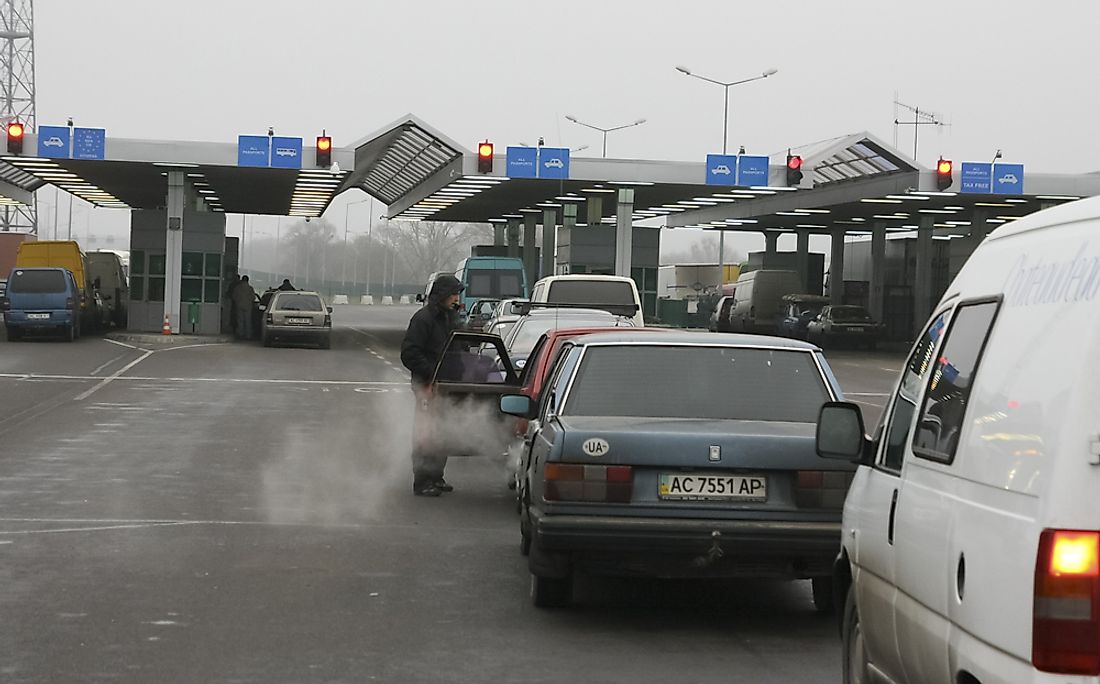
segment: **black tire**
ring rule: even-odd
[[[835,612],[836,608],[834,595],[834,585],[831,577],[817,577],[811,579],[813,600],[815,608],[819,613],[826,614],[831,614]]]
[[[521,516],[519,527],[520,525],[521,540],[520,547],[521,555],[525,557],[529,556],[531,547],[532,540],[530,532],[530,525]]]
[[[78,325],[74,323],[67,326],[63,334],[64,340],[71,343],[75,341],[79,335],[78,330]]]
[[[842,683],[847,684],[862,684],[869,681],[867,660],[858,608],[855,601],[855,588],[851,587],[848,592],[844,609],[844,617],[841,630],[842,634]]]
[[[531,594],[534,605],[540,608],[559,608],[567,606],[572,601],[572,575],[560,578],[541,577],[536,575],[532,575]]]

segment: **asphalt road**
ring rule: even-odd
[[[562,682],[838,682],[841,652],[833,619],[815,614],[807,582],[711,583],[580,579],[575,606],[559,612],[534,609],[513,506],[502,464],[475,458],[452,460],[447,477],[458,490],[438,500],[412,497],[408,458],[412,400],[396,350],[412,308],[339,307],[332,351],[233,344],[163,347],[85,338],[73,344],[45,341],[0,343],[0,682]],[[850,398],[862,402],[873,424],[901,365],[898,355],[835,353],[834,368]]]

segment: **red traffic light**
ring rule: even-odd
[[[491,173],[493,169],[493,165],[494,147],[492,142],[486,141],[481,142],[478,146],[478,171],[481,173]]]
[[[801,156],[793,155],[788,157],[787,163],[787,167],[792,170],[799,170],[802,164],[802,160]]]
[[[331,138],[326,136],[322,136],[317,138],[317,148],[322,151],[326,151],[331,149],[332,143]]]
[[[22,154],[25,129],[24,125],[18,121],[10,121],[7,126],[7,153],[16,155]]]
[[[951,160],[939,159],[937,167],[937,172],[942,175],[947,175],[952,173],[953,169],[953,164]]]
[[[8,124],[7,131],[9,138],[22,138],[24,134],[24,127],[22,123],[15,121]]]
[[[330,136],[324,135],[316,137],[316,166],[323,168],[331,167],[332,163],[332,140]]]
[[[953,164],[951,160],[940,158],[937,163],[936,170],[937,175],[936,180],[937,189],[941,191],[948,189],[953,184]]]

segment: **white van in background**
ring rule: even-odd
[[[758,333],[773,335],[778,334],[778,323],[784,313],[784,303],[782,299],[785,295],[799,294],[802,288],[800,279],[796,271],[784,270],[757,270],[741,274],[736,282],[734,301],[729,318],[731,331]]]
[[[537,281],[532,289],[530,301],[537,304],[545,303],[573,305],[586,305],[592,308],[605,309],[617,314],[621,312],[621,308],[613,311],[614,307],[631,306],[635,307],[632,317],[635,327],[644,327],[644,322],[639,294],[635,282],[630,277],[603,275],[576,274],[548,276]]]
[[[432,272],[427,281],[423,294],[418,294],[415,299],[419,303],[426,303],[430,294],[432,286],[437,278],[442,275],[450,273],[446,271],[439,272]]]
[[[818,451],[823,457],[856,459],[861,464],[846,499],[841,550],[835,571],[837,595],[843,603],[844,681],[999,684],[1100,682],[1100,352],[1100,197],[1042,211],[999,228],[979,246],[945,294],[915,346],[872,439],[865,438],[859,410],[854,404],[826,404],[818,422]]]

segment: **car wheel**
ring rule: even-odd
[[[68,342],[74,342],[78,335],[77,327],[76,324],[71,324],[65,329],[64,336],[64,340]]]
[[[820,613],[827,614],[835,612],[834,595],[834,589],[833,582],[831,577],[816,577],[811,579],[813,601],[816,610]]]
[[[868,665],[858,608],[855,601],[855,588],[851,586],[846,597],[842,627],[842,681],[846,684],[862,684],[869,681],[868,672]]]
[[[541,577],[532,574],[531,593],[534,605],[540,608],[559,608],[568,605],[572,598],[572,575],[560,578]]]

